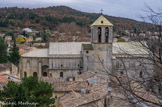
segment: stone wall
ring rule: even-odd
[[[107,71],[111,72],[112,68],[112,45],[110,44],[93,44],[93,46],[94,50],[90,51],[87,54],[86,51],[82,51],[84,52],[83,59],[83,71],[92,71],[100,73],[103,71],[107,72]]]
[[[23,57],[22,59],[21,57],[20,66],[19,64],[20,70],[20,77],[23,78],[24,76],[24,72],[26,72],[27,76],[27,77],[32,76],[33,76],[33,73],[36,72],[38,77],[40,78],[41,72],[39,72],[40,68],[44,65],[48,65],[46,66],[50,65],[47,63],[49,63],[48,58],[29,58]],[[41,62],[41,66],[40,64]]]
[[[23,57],[20,62],[20,72],[21,78],[25,77],[25,71],[28,78],[28,76],[33,76],[34,74],[32,73],[36,72],[38,77],[39,78],[44,76],[44,74],[42,73],[46,72],[47,76],[53,78],[60,78],[60,77],[61,74],[62,75],[64,76],[61,76],[61,78],[64,78],[64,80],[68,80],[68,79],[76,76],[81,72],[83,64],[82,63],[82,59],[81,57],[75,58],[27,58]]]
[[[153,75],[153,63],[148,59],[144,57],[117,57],[113,60],[113,64],[114,72],[118,72],[122,74],[125,74],[127,72],[130,77],[135,78],[145,78],[149,77]]]

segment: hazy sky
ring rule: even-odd
[[[101,7],[104,11],[103,13],[108,15],[115,16],[130,18],[138,20],[140,20],[139,17],[139,15],[143,14],[145,12],[143,11],[145,8],[145,3],[149,5],[151,7],[155,9],[160,8],[162,7],[162,0],[0,0],[0,7],[11,7],[15,6],[19,7],[32,8],[43,7],[54,6],[65,5],[73,8],[79,10],[86,12],[91,12],[99,13],[101,9]]]

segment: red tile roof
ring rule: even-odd
[[[0,82],[6,82],[11,80],[9,79],[1,76],[5,74],[0,74]]]

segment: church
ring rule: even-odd
[[[102,74],[115,72],[119,72],[120,74],[124,74],[124,71],[126,68],[129,73],[129,75],[135,77],[135,76],[139,77],[144,76],[143,70],[148,70],[146,71],[152,72],[153,70],[153,65],[150,65],[152,61],[148,60],[149,54],[150,53],[139,44],[140,43],[134,42],[113,42],[113,24],[109,21],[102,15],[90,26],[91,28],[91,42],[51,42],[49,43],[49,47],[46,49],[37,49],[29,52],[23,55],[22,56],[19,67],[21,79],[22,78],[30,76],[36,76],[39,78],[43,77],[56,78],[61,78],[65,80],[66,81],[75,80],[75,77],[78,75],[88,71]],[[143,62],[142,64],[140,63]]]

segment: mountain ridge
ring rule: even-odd
[[[28,27],[37,30],[41,30],[45,29],[56,30],[60,23],[76,23],[76,25],[84,28],[88,28],[89,30],[89,26],[102,14],[96,13],[94,13],[82,12],[78,10],[76,10],[66,6],[49,6],[51,7],[43,8],[33,8],[35,9],[23,8],[14,7],[4,8],[0,8],[0,28],[4,28],[15,29],[18,27],[23,28]],[[118,17],[106,15],[104,15],[108,20],[114,24],[114,31],[117,32],[124,32],[124,30],[128,30],[132,31],[137,30],[143,31],[150,30],[150,28],[151,24],[138,21],[137,21],[133,19]]]

